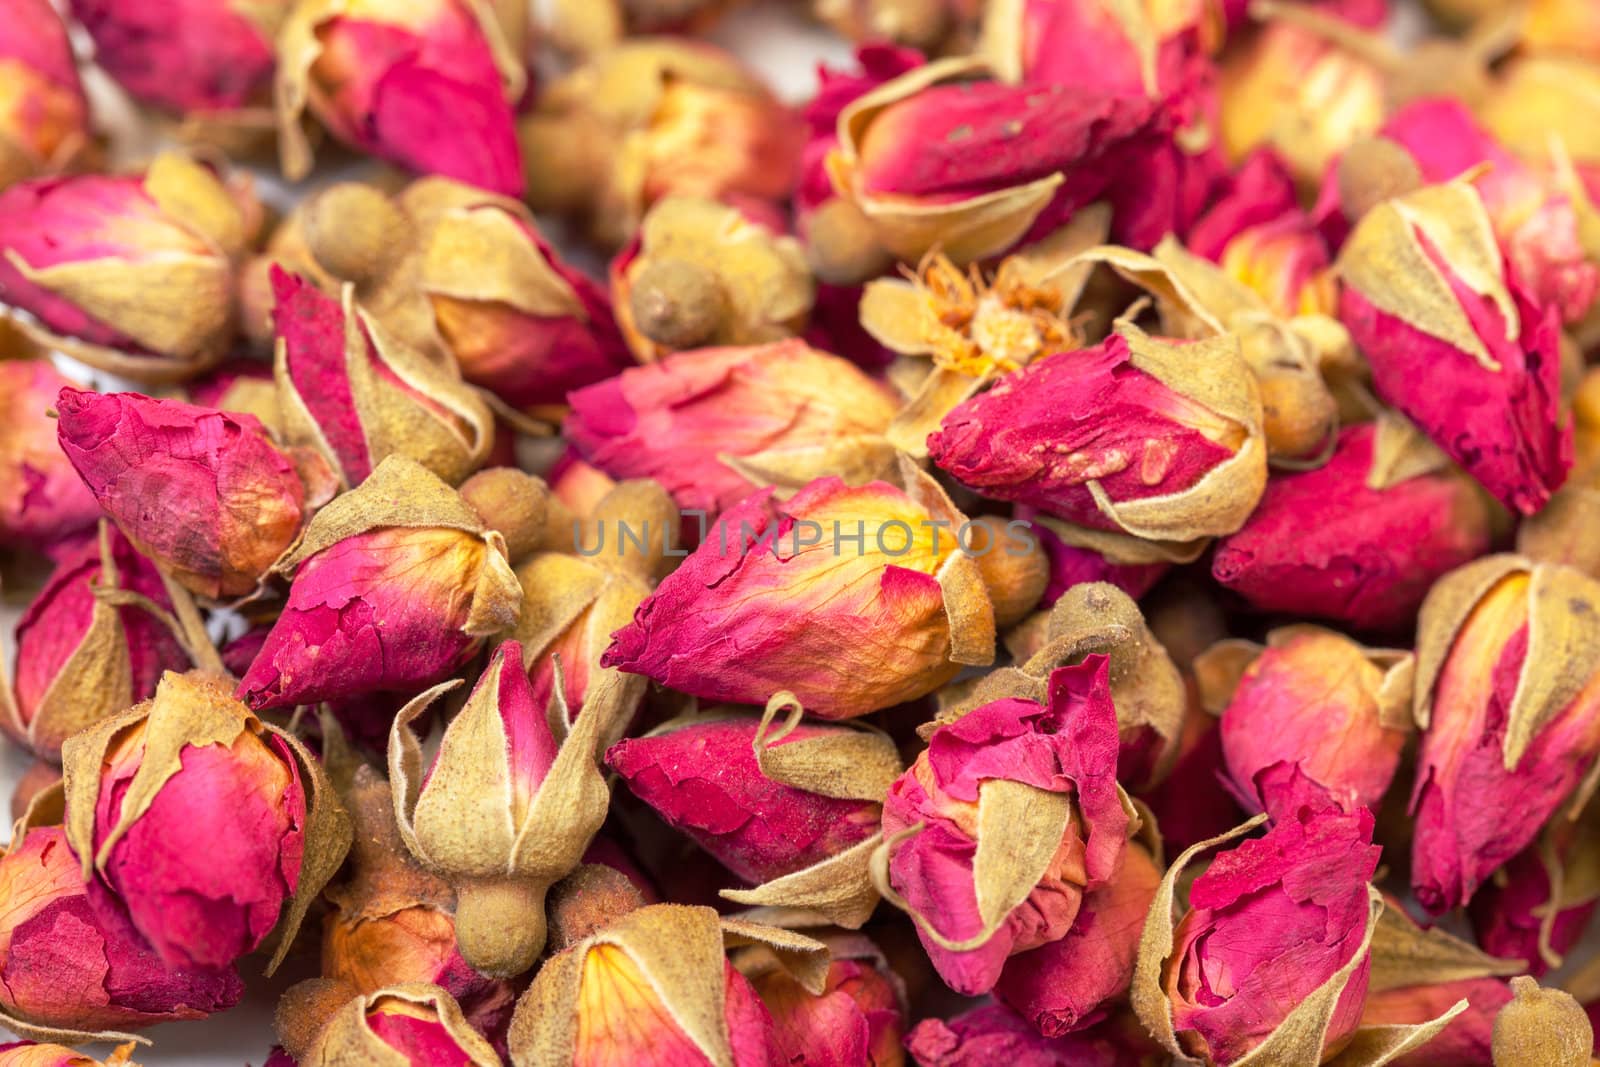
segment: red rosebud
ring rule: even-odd
[[[89,111],[64,25],[48,0],[18,0],[8,6],[6,22],[0,28],[0,69],[6,88],[0,91],[0,189],[25,178],[64,167],[87,146],[89,135]]]
[[[300,1067],[339,1067],[344,1064],[367,1062],[422,1067],[501,1067],[502,1061],[488,1041],[471,1028],[454,999],[444,989],[420,983],[394,986],[354,998],[334,1015],[308,1052],[300,1059]]]
[[[1048,706],[1014,697],[989,703],[934,731],[928,748],[891,788],[884,803],[883,826],[888,850],[886,887],[917,922],[919,937],[945,984],[967,996],[991,990],[1008,958],[1067,936],[1077,919],[1085,892],[1111,882],[1122,859],[1127,819],[1116,788],[1117,723],[1108,685],[1107,660],[1096,654],[1077,667],[1060,668],[1049,676]],[[1003,856],[985,838],[999,831],[1030,842],[1030,849]]]
[[[949,1019],[929,1018],[918,1023],[907,1036],[905,1044],[921,1067],[990,1067],[998,1063],[1014,1067],[1142,1067],[1150,1050],[1148,1039],[1131,1027],[1111,1024],[1053,1038],[1042,1036],[1029,1022],[1002,1005],[990,1003]]]
[[[254,591],[279,557],[296,540],[322,486],[309,490],[293,458],[273,444],[260,422],[250,415],[233,415],[172,400],[158,400],[136,393],[99,394],[63,387],[57,402],[60,446],[99,502],[135,547],[193,592],[214,599],[241,597]]]
[[[61,389],[75,385],[45,360],[0,360],[0,469],[0,538],[10,544],[50,549],[69,535],[91,528],[100,516],[100,508],[56,442],[55,420],[48,415]]]
[[[1547,858],[1545,847],[1535,846],[1519,853],[1498,871],[1471,900],[1468,910],[1478,944],[1491,955],[1505,959],[1525,961],[1526,972],[1537,977],[1560,965],[1564,954],[1581,940],[1597,906],[1596,899],[1573,898],[1571,888],[1553,880],[1548,861],[1562,859],[1553,848]]]
[[[826,939],[832,957],[821,994],[813,994],[771,954],[741,956],[738,963],[773,1016],[777,1044],[793,1067],[899,1067],[904,1062],[901,1041],[906,1011],[904,988],[880,951],[864,937],[841,935]]]

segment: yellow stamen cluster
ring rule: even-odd
[[[930,252],[912,278],[926,300],[928,313],[923,318],[923,339],[935,364],[979,379],[1018,369],[1040,355],[1075,347],[1078,341],[1070,322],[1063,315],[1063,297],[1055,286],[1029,284],[1015,260],[1004,261],[991,279],[975,265],[963,271],[942,254]]]

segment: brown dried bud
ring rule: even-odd
[[[650,903],[636,884],[622,872],[608,865],[584,863],[551,889],[547,904],[550,950],[557,952],[595,934],[627,914]]]
[[[404,213],[376,186],[360,182],[341,182],[328,187],[306,201],[301,221],[309,250],[323,268],[335,276],[360,284],[374,282],[395,262],[397,249],[403,247],[410,235],[410,224]]]
[[[873,223],[852,200],[835,197],[811,212],[805,221],[806,247],[809,263],[818,278],[825,283],[844,286],[860,284],[889,272],[893,265],[893,257],[878,241]]]
[[[1514,999],[1501,1010],[1494,1023],[1492,1046],[1495,1067],[1587,1067],[1592,1062],[1593,1030],[1586,1013],[1571,995],[1561,990],[1541,988],[1536,980],[1524,975],[1511,979]]]
[[[635,326],[649,339],[672,349],[685,349],[709,343],[727,315],[727,300],[714,271],[688,260],[664,257],[643,261],[631,280],[630,308]]]
[[[994,607],[996,627],[1006,628],[1024,619],[1039,602],[1050,579],[1049,557],[1035,538],[1018,536],[1004,519],[992,516],[982,516],[972,520],[965,531],[966,543],[962,549],[974,557]]]
[[[544,537],[547,526],[549,505],[549,489],[541,479],[512,467],[497,467],[477,472],[462,484],[459,491],[466,503],[476,511],[488,529],[498,532],[505,540],[509,560],[514,563],[538,549]]]

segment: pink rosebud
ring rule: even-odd
[[[100,1061],[63,1045],[19,1041],[0,1045],[0,1067],[139,1067],[129,1059],[133,1045],[126,1044],[116,1049],[108,1060]]]
[[[296,539],[315,500],[290,456],[273,444],[262,425],[251,415],[233,415],[172,400],[158,400],[136,393],[98,394],[65,386],[57,398],[59,445],[103,508],[140,552],[171,572],[174,578],[193,592],[214,599],[240,597],[255,591],[273,564]]]
[[[844,799],[789,785],[764,775],[751,743],[766,732],[760,718],[742,715],[700,722],[617,743],[606,754],[606,764],[623,778],[631,792],[653,808],[667,824],[689,836],[727,868],[750,884],[765,883],[832,857],[878,833],[882,804],[876,801]],[[850,727],[802,723],[767,750],[781,752],[785,746],[823,739],[860,736]]]
[[[821,994],[813,994],[772,956],[765,956],[757,963],[747,956],[739,964],[772,1015],[777,1044],[793,1067],[896,1067],[904,1062],[901,1043],[905,1020],[905,993],[900,981],[876,946],[862,936],[842,935],[826,940],[832,957]]]
[[[1369,884],[1381,850],[1370,843],[1374,821],[1365,808],[1353,814],[1308,805],[1275,822],[1267,834],[1218,855],[1189,891],[1189,908],[1176,928],[1160,979],[1177,1039],[1212,1063],[1227,1065],[1243,1057],[1277,1030],[1295,1007],[1351,963],[1362,948],[1364,933],[1370,921]],[[1321,1048],[1336,1049],[1358,1027],[1371,961],[1364,956],[1350,972],[1321,1037]]]
[[[520,93],[526,75],[500,36],[487,33],[477,5],[466,0],[358,0],[354,3],[325,0],[299,0],[279,36],[278,100],[286,172],[297,179],[311,167],[310,152],[297,123],[305,107],[342,142],[413,171],[446,176],[505,196],[520,196],[525,182],[513,118],[513,101]]]
[[[459,495],[419,465],[394,454],[384,461],[361,486],[338,497],[314,519],[293,552],[279,563],[280,572],[293,576],[284,608],[238,686],[239,697],[254,708],[286,707],[388,691],[414,692],[447,676],[473,657],[489,634],[501,632],[515,622],[522,596],[499,534],[487,530]]]
[[[1570,568],[1529,563],[1514,556],[1491,556],[1451,573],[1437,583],[1422,608],[1418,624],[1417,722],[1423,727],[1410,809],[1415,819],[1410,879],[1418,900],[1434,915],[1466,903],[1489,875],[1526,847],[1584,778],[1600,750],[1600,665],[1586,631],[1600,598],[1595,582]],[[1544,647],[1550,633],[1574,634],[1563,645]],[[1539,686],[1531,683],[1533,677],[1554,679]]]
[[[859,44],[854,53],[854,68],[836,68],[819,63],[817,92],[804,106],[803,116],[811,134],[802,153],[801,175],[796,192],[797,205],[803,213],[812,211],[835,196],[825,165],[827,154],[839,144],[838,121],[842,112],[858,98],[926,62],[919,51],[881,42]]]
[[[1116,333],[1095,347],[1051,355],[1003,378],[994,388],[956,406],[926,443],[935,463],[963,484],[988,497],[1019,502],[1085,527],[1174,541],[1234,532],[1254,509],[1266,480],[1266,455],[1261,436],[1261,406],[1255,381],[1230,339],[1202,355],[1191,346],[1166,344],[1137,334]],[[1204,386],[1192,374],[1198,364],[1206,365]]]
[[[100,508],[56,442],[55,420],[48,415],[60,390],[75,384],[43,360],[10,360],[0,362],[0,463],[0,538],[10,544],[48,548],[70,535],[91,528],[100,516]]]
[[[1296,209],[1274,219],[1245,228],[1228,240],[1217,259],[1223,270],[1261,296],[1273,313],[1285,319],[1310,314],[1334,315],[1337,311],[1337,288],[1331,268],[1327,243],[1309,216]]]
[[[95,62],[137,100],[178,114],[221,112],[268,105],[274,66],[273,35],[293,0],[267,0],[263,3],[239,4],[223,0],[184,0],[156,6],[138,0],[70,0],[71,12],[95,43]],[[182,33],[171,32],[181,23]]]
[[[1220,723],[1222,745],[1232,788],[1250,812],[1271,809],[1263,773],[1280,763],[1294,766],[1346,807],[1364,806],[1376,812],[1397,768],[1408,729],[1414,661],[1409,653],[1368,650],[1336,632],[1305,625],[1273,630],[1264,649],[1226,641],[1195,663],[1203,690],[1207,688],[1207,660],[1234,659],[1232,693],[1216,692],[1214,699],[1223,704]]]
[[[1059,1037],[1100,1023],[1110,1003],[1126,995],[1132,978],[1142,930],[1162,873],[1142,847],[1128,847],[1122,867],[1110,883],[1084,893],[1080,912],[1065,937],[1009,958],[994,989],[995,998],[1029,1020],[1045,1037]]]
[[[1221,540],[1212,559],[1212,576],[1261,611],[1325,618],[1365,630],[1388,631],[1406,627],[1435,579],[1487,551],[1492,533],[1489,508],[1470,483],[1438,459],[1420,471],[1387,462],[1398,455],[1386,426],[1361,425],[1344,429],[1328,462],[1316,470],[1277,474],[1269,482],[1257,509],[1238,532]],[[1414,434],[1412,443],[1400,446],[1416,455]]]
[[[1437,1018],[1462,999],[1467,1001],[1467,1009],[1454,1017],[1438,1034],[1413,1051],[1389,1061],[1395,1067],[1491,1067],[1493,1022],[1501,1009],[1514,998],[1504,979],[1483,977],[1369,992],[1362,1014],[1362,1026],[1412,1025]]]
[[[980,1006],[948,1020],[929,1018],[918,1023],[907,1036],[906,1046],[921,1067],[990,1067],[999,1063],[1013,1067],[1142,1067],[1145,1054],[1153,1051],[1147,1038],[1131,1026],[1110,1024],[1053,1038],[1043,1036],[1026,1020],[1001,1004]]]
[[[1563,900],[1558,883],[1553,882],[1543,848],[1535,847],[1520,852],[1489,880],[1471,901],[1468,910],[1478,944],[1490,955],[1506,959],[1525,961],[1526,972],[1537,977],[1559,965],[1565,953],[1581,940],[1596,908],[1596,899]],[[1552,852],[1550,859],[1560,858]]]
[[[33,317],[22,327],[39,341],[104,370],[152,383],[188,378],[221,359],[233,335],[235,295],[234,259],[246,242],[247,226],[240,202],[209,168],[181,156],[159,156],[143,174],[122,176],[90,175],[20,182],[0,193],[0,300]]]
[[[165,623],[135,604],[116,608],[97,599],[95,589],[124,590],[143,596],[165,611],[172,608],[164,584],[157,570],[115,530],[108,530],[106,543],[91,538],[63,557],[16,625],[15,722],[0,720],[14,738],[41,757],[58,760],[62,742],[75,731],[151,697],[163,672],[188,667],[188,657]]]
[[[866,438],[880,438],[900,406],[896,394],[847,361],[812,348],[797,339],[756,346],[711,348],[677,354],[574,393],[564,433],[585,458],[615,478],[652,478],[660,482],[681,506],[715,516],[757,490],[789,453],[845,448]]]
[[[0,27],[0,68],[7,86],[0,104],[0,189],[34,175],[62,168],[89,143],[89,112],[64,25],[48,0],[18,0],[9,5],[4,25]]]
[[[140,937],[112,897],[105,906],[91,907],[79,862],[59,827],[32,828],[0,861],[0,942],[5,948],[0,975],[0,1006],[9,1017],[36,1027],[74,1030],[137,1029],[174,1019],[198,1019],[234,1006],[243,994],[243,984],[231,969],[195,968],[169,969]]]
[[[1281,157],[1268,147],[1251,151],[1225,182],[1206,212],[1189,231],[1185,244],[1190,251],[1213,261],[1220,261],[1224,249],[1234,237],[1255,226],[1270,223],[1300,207],[1294,181]]]
[[[924,696],[954,677],[964,662],[990,662],[993,654],[993,611],[974,560],[959,551],[953,531],[966,523],[931,482],[913,482],[915,496],[880,482],[853,488],[830,476],[817,479],[786,502],[778,503],[770,490],[756,493],[726,512],[698,548],[643,601],[630,624],[617,632],[600,665],[649,676],[661,683],[708,700],[762,705],[779,690],[790,690],[808,711],[825,718],[848,718]]]
[[[300,1058],[300,1067],[335,1067],[351,1063],[382,1063],[410,1067],[501,1067],[502,1061],[488,1041],[472,1029],[455,1000],[444,990],[426,983],[390,986],[352,999],[332,1017],[308,1052]]]
[[[1370,364],[1377,394],[1415,422],[1448,454],[1507,507],[1529,515],[1539,510],[1564,480],[1572,459],[1572,428],[1559,411],[1558,316],[1554,307],[1535,305],[1505,262],[1478,191],[1458,181],[1426,187],[1376,206],[1363,217],[1343,247],[1338,263],[1344,282],[1339,315]]]
[[[1095,654],[1079,666],[1056,669],[1049,677],[1049,705],[1011,698],[984,705],[936,731],[914,765],[892,785],[884,804],[883,827],[888,846],[887,883],[917,922],[919,936],[937,972],[952,989],[969,997],[992,989],[1008,957],[1062,939],[1074,927],[1085,892],[1110,883],[1123,856],[1127,819],[1116,789],[1117,721],[1109,690],[1106,658]],[[995,819],[994,804],[1029,823],[1026,839],[1037,842],[1029,854],[999,858],[980,837],[980,828]],[[1027,874],[1035,878],[1018,899],[993,899],[996,881],[1011,891]]]

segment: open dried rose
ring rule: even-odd
[[[143,382],[160,383],[193,377],[225,356],[234,326],[235,259],[247,243],[247,221],[235,196],[209,168],[181,155],[160,155],[143,173],[122,176],[90,175],[20,182],[0,193],[0,301],[31,317],[18,323],[42,344],[61,350],[94,367]]]
[[[228,694],[228,679],[198,671],[164,675],[152,699],[70,737],[62,749],[67,837],[91,882],[88,896],[98,915],[108,916],[125,908],[133,929],[172,968],[224,968],[255,948],[277,927],[281,938],[271,969],[285,956],[307,908],[342,862],[352,834],[347,817],[318,762],[289,734],[261,722]]]
[[[958,993],[972,997],[993,988],[1008,958],[1066,937],[1079,915],[1085,893],[1112,881],[1121,863],[1129,819],[1116,784],[1117,731],[1105,657],[1098,655],[1050,674],[1047,703],[1010,697],[981,706],[933,732],[927,749],[890,789],[882,813],[885,842],[873,864],[880,891],[915,920],[919,937],[942,980]]]
[[[100,515],[100,507],[56,442],[55,420],[48,416],[61,389],[78,384],[60,374],[47,360],[0,360],[0,453],[0,540],[9,545],[53,549],[67,536],[91,529]]]
[[[325,467],[316,456],[292,454],[277,447],[257,419],[170,400],[158,400],[136,393],[99,394],[65,387],[57,398],[58,436],[63,451],[101,505],[135,547],[191,591],[211,599],[242,597],[256,591],[268,572],[301,533],[311,511],[331,494],[333,484]]]
[[[0,68],[7,88],[0,95],[0,190],[17,181],[65,168],[89,145],[89,111],[64,24],[48,0],[17,0],[0,30]]]

